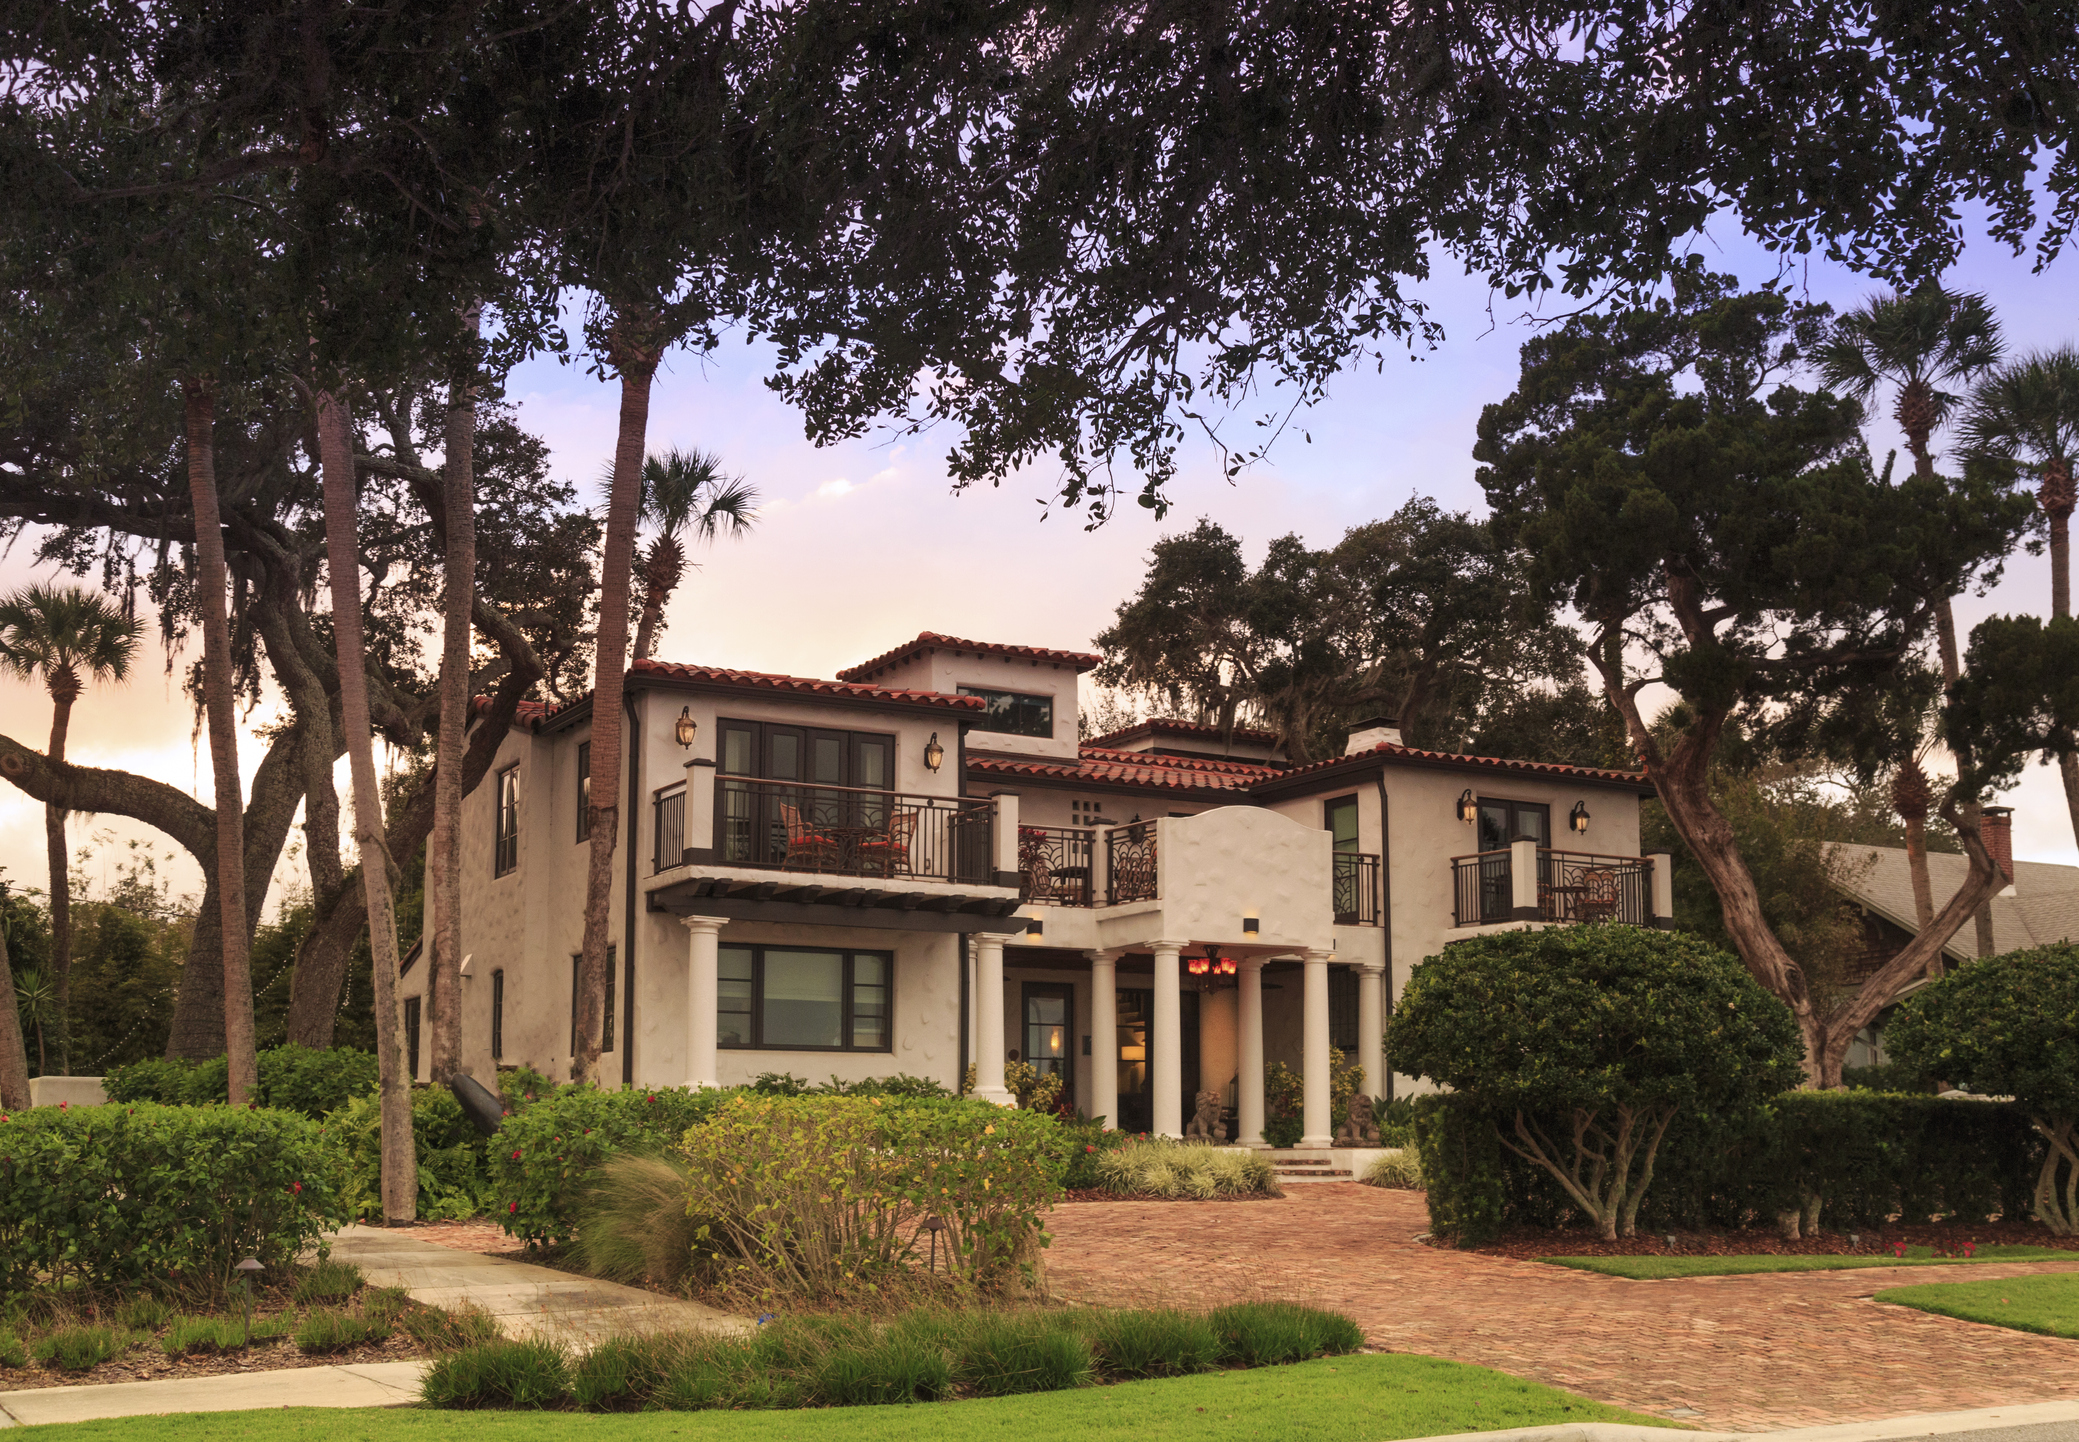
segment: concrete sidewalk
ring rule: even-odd
[[[505,1336],[551,1340],[582,1352],[609,1336],[661,1332],[749,1332],[754,1324],[702,1304],[664,1297],[649,1291],[514,1260],[458,1250],[393,1234],[383,1229],[356,1225],[342,1229],[332,1240],[331,1258],[359,1266],[370,1285],[402,1288],[416,1301],[450,1310],[476,1306],[492,1314]]]
[[[1907,1439],[1953,1437],[1973,1442],[2079,1442],[2079,1402],[2060,1401],[1905,1416],[1895,1418],[1768,1432],[1687,1432],[1685,1442],[1903,1442]],[[1637,1425],[1597,1423],[1570,1423],[1527,1428],[1457,1434],[1419,1439],[1414,1442],[1670,1442],[1670,1429]]]
[[[393,1407],[416,1403],[426,1362],[399,1362],[295,1368],[139,1382],[44,1388],[0,1393],[0,1428],[171,1413],[231,1411],[291,1407]]]

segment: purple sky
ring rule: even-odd
[[[1047,476],[1013,478],[997,489],[950,495],[942,460],[948,441],[892,442],[883,435],[818,451],[803,438],[800,420],[761,385],[763,351],[733,342],[707,360],[675,355],[656,383],[649,444],[711,447],[763,491],[764,509],[752,536],[702,555],[671,610],[661,657],[822,677],[923,630],[1043,646],[1084,648],[1139,581],[1148,544],[1206,514],[1244,538],[1253,562],[1272,537],[1292,530],[1321,545],[1423,493],[1454,509],[1482,510],[1470,455],[1479,408],[1513,389],[1517,349],[1532,332],[1513,305],[1461,278],[1440,278],[1423,289],[1449,338],[1421,361],[1343,376],[1329,401],[1302,418],[1313,443],[1290,431],[1265,463],[1229,484],[1207,446],[1188,452],[1164,523],[1132,505],[1095,534],[1065,513],[1040,521]],[[80,762],[142,771],[207,796],[208,762],[196,747],[191,716],[152,648],[140,673],[120,694],[89,693],[75,710],[70,755]],[[575,366],[542,359],[518,369],[508,387],[525,424],[549,440],[556,468],[592,500],[615,430],[616,392]],[[1973,231],[1971,246],[1946,283],[1990,295],[2013,353],[2079,339],[2079,260],[2067,258],[2041,277]],[[2079,863],[2079,854],[2054,775],[2034,767],[2014,793],[2017,853],[2033,859]],[[16,884],[43,885],[40,808],[0,787],[0,865]],[[1994,594],[1960,603],[1962,629],[1994,610],[2048,613],[2047,563],[2021,555]],[[1776,264],[1728,226],[1698,242],[1711,266],[1759,283]],[[0,714],[9,735],[42,745],[50,714],[42,692],[0,680]],[[147,837],[161,857],[174,849],[132,822],[75,817],[73,844],[109,832],[91,879],[99,886],[123,841]],[[1815,264],[1797,276],[1811,298],[1847,307],[1874,287],[1845,271]],[[32,575],[22,545],[0,565],[0,585],[14,586]],[[1877,459],[1900,441],[1886,419],[1870,432]],[[197,871],[181,856],[167,868],[184,888],[198,885]],[[241,755],[248,775],[259,750],[248,744]]]

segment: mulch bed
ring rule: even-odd
[[[384,1341],[368,1343],[322,1355],[305,1355],[287,1338],[261,1342],[235,1353],[193,1355],[177,1358],[167,1356],[153,1340],[145,1342],[90,1370],[75,1372],[62,1371],[33,1361],[23,1370],[0,1366],[0,1392],[63,1386],[166,1380],[177,1378],[422,1359],[436,1355],[400,1331]]]
[[[2057,1237],[2038,1223],[2001,1221],[1972,1224],[1894,1224],[1858,1232],[1858,1244],[1851,1245],[1849,1233],[1830,1230],[1792,1242],[1772,1230],[1758,1228],[1719,1233],[1675,1233],[1671,1250],[1660,1233],[1606,1241],[1587,1228],[1516,1232],[1468,1251],[1526,1261],[1555,1256],[1736,1255],[1880,1255],[1891,1252],[1896,1242],[1958,1252],[1967,1240],[1982,1248],[1995,1243],[2072,1250],[2079,1261],[2079,1237]],[[1432,1240],[1431,1245],[1448,1246],[1446,1242]]]

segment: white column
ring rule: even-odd
[[[1153,1091],[1152,1134],[1181,1140],[1183,1129],[1183,1100],[1181,1094],[1181,1040],[1180,953],[1185,942],[1159,939],[1153,943],[1153,1013],[1151,1070]]]
[[[1328,964],[1333,952],[1311,949],[1305,953],[1303,1007],[1303,1133],[1298,1146],[1305,1148],[1329,1148],[1332,1144]]]
[[[1537,921],[1542,919],[1538,880],[1538,844],[1533,840],[1523,839],[1511,843],[1512,921]]]
[[[1646,858],[1652,867],[1651,891],[1652,917],[1649,924],[1660,929],[1673,929],[1672,856],[1668,853],[1656,853]]]
[[[1238,1030],[1238,1143],[1243,1146],[1262,1148],[1267,1145],[1263,1133],[1265,1110],[1265,1075],[1262,1016],[1262,959],[1250,958],[1239,962]]]
[[[1362,1088],[1367,1095],[1383,1097],[1386,1091],[1383,1063],[1382,982],[1384,971],[1383,964],[1364,963],[1360,968],[1358,981],[1359,1037],[1357,1057],[1364,1070]]]
[[[725,922],[718,918],[687,916],[681,918],[689,933],[687,1003],[687,1087],[718,1087],[718,937]]]
[[[1015,1105],[1015,1098],[1004,1085],[1005,1050],[1004,1025],[1003,936],[977,933],[975,941],[977,955],[976,1016],[976,1054],[977,1074],[976,1097],[1006,1106]]]
[[[1116,973],[1117,952],[1100,950],[1090,953],[1092,968],[1091,1017],[1092,1033],[1092,1081],[1088,1115],[1104,1118],[1107,1126],[1116,1130],[1120,1125],[1118,1110],[1118,1067]]]

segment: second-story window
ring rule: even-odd
[[[583,741],[577,746],[576,837],[577,842],[588,841],[590,834],[591,742]]]
[[[982,718],[973,723],[975,730],[1034,737],[1051,738],[1053,734],[1052,697],[989,689],[960,686],[959,695],[983,699],[988,706]]]
[[[518,855],[518,764],[514,763],[497,772],[495,794],[496,812],[494,876],[503,876],[516,868]]]
[[[1355,796],[1330,799],[1325,805],[1325,824],[1332,837],[1332,848],[1335,853],[1355,852],[1359,849],[1358,826],[1358,802]]]

